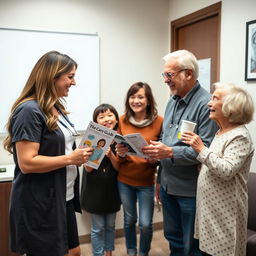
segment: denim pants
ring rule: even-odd
[[[202,255],[199,249],[199,241],[193,238],[194,232],[194,224],[196,208],[196,197],[189,197],[177,196],[168,194],[161,185],[160,196],[163,208],[163,212],[164,234],[165,238],[169,241],[169,244],[171,252],[170,256],[200,256]]]
[[[139,255],[143,256],[148,254],[151,244],[153,232],[152,223],[154,208],[154,186],[132,186],[119,182],[118,183],[119,193],[123,205],[124,217],[124,230],[125,234],[127,251],[128,255],[133,255],[137,254],[136,224],[137,222],[137,203],[138,201],[138,206],[139,224],[140,234]]]
[[[102,256],[104,255],[104,251],[113,251],[114,249],[115,229],[115,225],[116,213],[113,213],[109,214],[91,214],[90,213],[92,222],[91,225],[91,240],[93,252],[93,256]]]

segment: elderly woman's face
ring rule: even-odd
[[[216,121],[220,121],[224,119],[226,119],[225,118],[222,112],[222,101],[223,97],[228,93],[225,90],[221,89],[216,89],[212,95],[211,99],[208,104],[209,110],[210,108],[210,113],[209,118]]]

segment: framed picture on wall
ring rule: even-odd
[[[245,65],[245,80],[248,81],[252,80],[256,80],[256,20],[254,20],[246,23],[246,46]]]

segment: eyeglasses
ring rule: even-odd
[[[181,69],[181,70],[174,72],[168,72],[162,73],[163,78],[166,79],[171,79],[177,75],[179,73],[188,69]]]

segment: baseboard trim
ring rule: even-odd
[[[85,243],[89,243],[91,241],[90,236],[90,234],[86,234],[86,235],[79,236],[79,240],[80,244]],[[158,223],[153,223],[153,230],[159,230],[163,228],[163,222],[156,222]],[[124,235],[124,230],[122,229],[117,229],[116,232],[115,236],[116,238],[121,237],[125,236]],[[139,231],[138,226],[137,228],[137,234]]]

